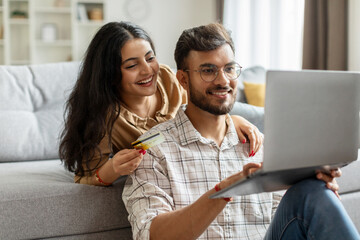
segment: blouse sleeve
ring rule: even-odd
[[[83,167],[86,171],[84,176],[81,176],[75,175],[74,180],[77,183],[93,185],[93,184],[92,180],[96,170],[104,164],[106,163],[106,162],[109,158],[110,150],[108,142],[108,135],[105,135],[98,146],[100,151],[101,151],[101,156],[99,151],[95,151],[95,155],[89,163],[90,164],[83,163]]]

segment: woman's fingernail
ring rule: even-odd
[[[243,144],[246,143],[246,139],[243,139],[242,142]]]
[[[146,152],[147,151],[142,149],[138,152],[141,153],[143,155],[145,155]]]
[[[249,157],[253,157],[252,156],[254,152],[253,150],[249,155]]]
[[[338,192],[339,191],[335,191],[335,193],[339,200],[341,200],[341,198]]]

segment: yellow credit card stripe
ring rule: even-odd
[[[132,143],[132,146],[136,149],[141,149],[146,150],[164,141],[164,138],[160,131],[150,136],[143,139],[140,139]]]
[[[152,138],[156,137],[160,135],[159,131],[158,133],[156,133],[146,138],[142,139],[140,139],[132,143],[132,146],[134,146],[138,144],[143,142],[148,141]]]

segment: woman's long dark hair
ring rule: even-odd
[[[121,49],[127,41],[136,38],[144,39],[149,42],[154,52],[155,50],[152,41],[147,33],[140,27],[132,23],[126,22],[110,22],[103,26],[96,34],[92,40],[85,54],[77,81],[71,93],[67,102],[64,116],[65,120],[65,126],[61,136],[61,140],[59,150],[59,155],[68,170],[80,176],[84,176],[86,171],[91,171],[99,167],[100,160],[92,170],[90,167],[90,162],[97,152],[101,157],[101,152],[98,145],[107,132],[109,136],[109,142],[111,145],[111,138],[112,128],[120,112],[120,99],[118,90],[122,79],[121,68],[122,59],[121,54]],[[85,170],[82,163],[86,163],[87,167]]]

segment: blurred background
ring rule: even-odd
[[[94,33],[104,24],[111,21],[133,21],[148,31],[154,41],[159,61],[175,68],[173,53],[177,39],[184,29],[217,21],[222,23],[231,30],[236,47],[236,57],[242,66],[247,67],[259,65],[269,69],[323,69],[360,71],[360,32],[360,16],[360,1],[355,0],[194,0],[38,0],[0,0],[0,65],[12,65],[35,64],[52,62],[81,60]]]

